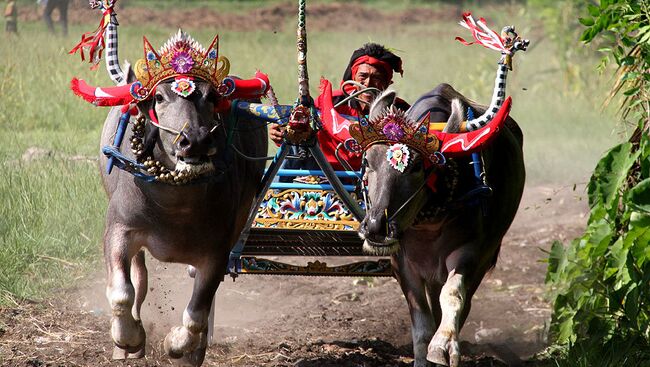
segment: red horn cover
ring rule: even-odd
[[[119,106],[131,103],[134,99],[130,92],[133,84],[123,85],[125,86],[107,87],[103,88],[90,86],[83,79],[72,78],[70,86],[71,90],[77,95],[81,97],[85,100],[97,106]]]
[[[492,120],[482,128],[471,132],[457,134],[455,133],[445,133],[436,131],[432,132],[437,136],[440,141],[440,152],[450,157],[464,156],[481,150],[497,136],[498,132],[505,122],[509,114],[511,107],[511,97],[508,97]]]
[[[256,99],[261,97],[266,94],[270,85],[268,76],[260,71],[257,71],[254,78],[245,80],[239,79],[234,79],[235,87],[233,93],[227,97],[230,99]]]

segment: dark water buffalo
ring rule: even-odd
[[[153,158],[169,169],[181,169],[189,175],[197,174],[208,175],[210,179],[184,185],[171,185],[157,182],[148,183],[116,168],[109,176],[104,172],[108,161],[103,154],[100,158],[103,183],[109,198],[104,237],[104,250],[108,282],[106,293],[112,311],[111,334],[115,346],[113,358],[136,358],[144,356],[145,334],[140,316],[140,309],[147,292],[147,273],[143,248],[160,261],[189,264],[196,268],[196,272],[192,297],[183,313],[182,325],[172,329],[164,341],[164,349],[177,364],[195,366],[202,364],[205,355],[209,312],[213,297],[225,273],[229,251],[241,232],[263,171],[264,163],[246,161],[227,151],[227,136],[231,121],[214,112],[214,92],[210,83],[196,79],[196,90],[189,99],[172,92],[169,81],[157,86],[155,97],[139,103],[138,108],[147,117],[149,109],[155,111],[161,129],[147,122],[145,135],[151,144]],[[241,135],[235,128],[231,144],[249,156],[265,156],[267,151],[267,136],[265,124],[247,122]],[[101,141],[102,146],[111,144],[120,109],[114,108],[109,114],[103,129]],[[128,132],[122,145],[122,152],[129,150],[128,142],[132,140],[132,133]],[[129,83],[135,79],[130,72]]]
[[[372,205],[360,227],[360,236],[365,239],[364,248],[371,252],[392,255],[392,267],[407,300],[411,316],[415,361],[414,366],[430,366],[432,362],[443,365],[459,366],[460,357],[458,334],[470,310],[472,297],[487,271],[495,266],[503,237],[514,219],[523,191],[525,176],[522,150],[523,134],[513,119],[508,118],[499,134],[483,153],[487,182],[493,190],[491,195],[485,195],[483,203],[475,196],[465,195],[477,186],[470,158],[451,159],[437,173],[437,191],[421,190],[403,210],[397,211],[422,184],[425,178],[422,156],[412,148],[408,166],[402,173],[391,166],[386,158],[388,144],[372,144],[366,151],[369,199]],[[478,115],[486,109],[469,101],[447,84],[442,84],[416,102],[406,114],[414,121],[422,115],[423,111],[431,111],[431,121],[446,121],[452,111],[452,100],[456,99],[462,103],[461,112],[471,105]],[[394,96],[377,100],[371,111],[371,120],[391,103]]]

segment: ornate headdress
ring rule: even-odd
[[[90,102],[99,105],[119,105],[128,103],[132,101],[140,101],[148,98],[157,85],[162,81],[174,78],[181,82],[176,85],[174,90],[178,93],[190,94],[194,89],[194,78],[201,79],[209,82],[225,94],[228,90],[227,86],[221,87],[229,71],[229,62],[227,58],[218,55],[218,35],[214,37],[213,41],[207,49],[194,40],[191,36],[179,29],[177,33],[168,40],[158,52],[154,50],[147,38],[143,37],[145,57],[137,61],[134,66],[134,70],[137,80],[125,86],[102,88],[94,88],[87,85],[83,80],[73,79],[72,88],[74,92]]]
[[[437,162],[436,152],[443,153],[448,156],[466,155],[479,150],[494,137],[507,118],[511,107],[511,97],[504,100],[507,70],[511,69],[512,57],[516,51],[525,51],[530,42],[518,36],[513,26],[504,27],[501,36],[489,29],[484,19],[474,20],[470,13],[464,13],[461,25],[471,31],[476,42],[488,48],[501,52],[502,56],[497,69],[497,74],[491,103],[481,116],[460,123],[458,127],[461,133],[445,133],[439,130],[447,124],[443,122],[431,122],[428,114],[420,122],[411,121],[405,113],[393,107],[388,108],[372,118],[367,122],[355,123],[350,126],[350,133],[357,141],[363,150],[374,144],[381,143],[401,143],[418,151],[433,162]],[[457,36],[460,42],[466,45],[472,44]],[[461,108],[452,106],[452,110],[460,110]]]
[[[228,74],[230,65],[228,59],[218,54],[218,34],[213,40],[208,48],[206,49],[186,33],[179,29],[177,34],[173,36],[156,52],[147,39],[143,36],[145,57],[137,61],[134,66],[134,70],[137,80],[132,86],[131,93],[135,99],[141,100],[146,99],[160,82],[172,78],[184,77],[190,80],[197,78],[207,81],[216,86],[220,86]]]
[[[159,83],[173,78],[172,90],[182,96],[187,97],[195,90],[194,79],[200,79],[211,83],[220,95],[232,98],[258,98],[264,94],[270,86],[267,75],[257,71],[254,79],[242,80],[227,77],[230,65],[228,59],[219,55],[217,34],[207,49],[186,33],[179,29],[178,33],[174,35],[156,52],[144,36],[144,58],[137,61],[133,67],[137,81],[124,86],[126,78],[119,65],[118,52],[117,21],[114,7],[117,0],[89,0],[90,6],[102,10],[102,18],[96,31],[85,33],[79,43],[69,53],[81,52],[82,61],[87,50],[94,70],[101,58],[102,51],[106,48],[106,66],[111,79],[119,86],[115,87],[93,87],[76,78],[71,81],[71,88],[75,94],[98,106],[113,106],[129,104],[147,99]]]
[[[495,134],[503,125],[508,116],[511,105],[511,100],[509,96],[491,121],[480,129],[464,133],[447,133],[438,131],[428,119],[424,119],[419,122],[412,121],[404,112],[392,106],[388,107],[377,116],[369,120],[351,124],[349,130],[351,135],[359,144],[362,150],[367,150],[370,146],[380,143],[401,143],[416,150],[433,162],[437,162],[436,151],[451,157],[468,154],[481,149],[498,134]]]
[[[403,142],[417,150],[423,152],[429,151],[434,152],[438,150],[440,143],[436,135],[428,135],[428,125],[423,122],[418,124],[411,122],[404,112],[391,105],[378,116],[368,121],[363,120],[359,123],[355,123],[350,126],[350,133],[364,150],[371,145],[379,143],[388,143]]]

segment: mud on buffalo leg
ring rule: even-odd
[[[198,366],[202,364],[207,346],[207,336],[209,313],[214,295],[223,276],[223,269],[225,269],[225,261],[207,261],[205,266],[196,266],[196,271],[193,292],[190,301],[183,314],[183,326],[174,327],[167,335],[164,341],[164,351],[173,359],[177,359],[174,363],[191,366]]]
[[[113,224],[107,226],[104,238],[104,250],[108,282],[106,293],[112,312],[111,327],[111,336],[117,348],[114,358],[121,359],[125,358],[132,354],[138,354],[143,353],[145,334],[140,318],[134,318],[134,309],[139,307],[134,305],[136,292],[130,278],[131,260],[140,249],[131,247],[131,239],[125,227],[119,224]]]
[[[467,293],[466,289],[464,276],[452,269],[440,293],[440,304],[442,311],[442,318],[439,327],[429,345],[427,359],[438,364],[454,367],[459,366],[460,359],[460,355],[458,335],[460,330],[462,313]]]

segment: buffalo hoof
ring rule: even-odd
[[[119,346],[115,345],[113,350],[112,359],[114,360],[135,359],[139,359],[145,357],[145,344],[143,340],[142,345],[135,347],[127,348],[123,348]]]
[[[202,365],[205,356],[207,345],[206,333],[193,334],[184,327],[175,327],[165,338],[163,346],[165,351],[171,359],[175,366],[192,367],[197,367]]]
[[[122,345],[116,342],[113,350],[112,359],[116,360],[133,359],[143,358],[145,356],[146,334],[141,322],[137,321],[136,323],[137,327],[137,338],[135,338],[140,340],[139,344],[134,346]]]
[[[175,358],[170,356],[172,364],[177,367],[197,367],[201,366],[204,360],[206,351],[206,347],[201,347],[190,353],[184,355],[179,358]]]
[[[460,356],[459,345],[457,341],[451,340],[441,345],[439,344],[433,344],[429,345],[427,356],[427,360],[428,360],[438,365],[453,367],[458,367],[460,364]]]

